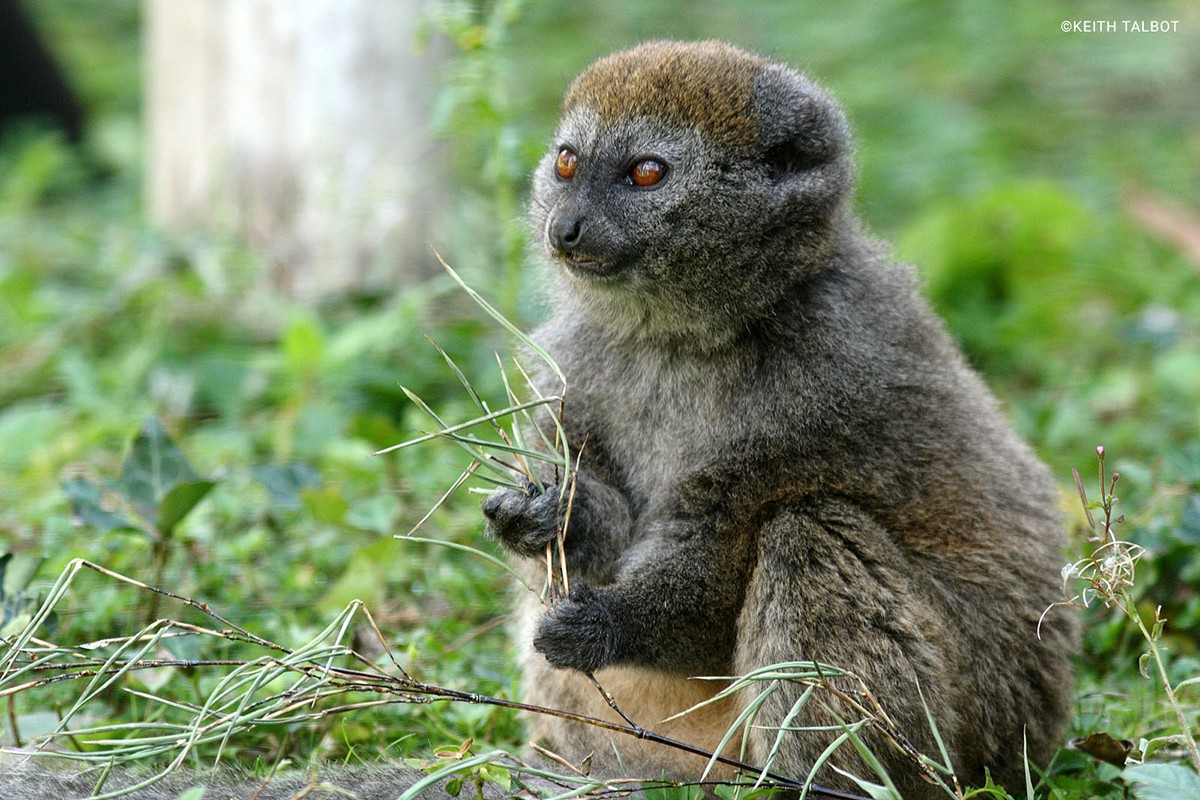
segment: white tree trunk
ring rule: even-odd
[[[346,290],[388,288],[429,263],[425,223],[437,202],[437,170],[428,128],[428,110],[435,83],[432,56],[417,52],[415,31],[425,0],[145,0],[146,49],[147,191],[151,220],[172,229],[233,230],[243,235],[269,262],[271,285],[295,297],[310,299]]]

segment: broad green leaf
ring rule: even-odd
[[[343,524],[349,509],[349,504],[344,497],[340,488],[336,485],[327,484],[316,488],[303,490],[301,494],[301,499],[305,512],[311,515],[316,521],[335,526]]]
[[[1192,492],[1181,514],[1179,527],[1175,531],[1174,535],[1187,545],[1200,545],[1200,493]]]
[[[355,503],[350,507],[345,519],[346,523],[359,528],[384,534],[394,533],[396,518],[400,509],[400,502],[394,494],[386,493],[380,493],[372,497]]]
[[[171,488],[161,500],[157,509],[158,529],[165,534],[169,534],[180,521],[205,497],[216,483],[212,481],[195,481],[178,484]]]
[[[252,476],[267,489],[275,508],[291,510],[299,509],[302,504],[301,492],[305,489],[315,488],[321,485],[320,474],[313,467],[300,463],[293,463],[284,465],[264,465],[252,469]]]
[[[80,522],[104,534],[113,530],[139,530],[129,519],[119,512],[106,510],[102,505],[103,491],[101,487],[83,478],[71,478],[64,481],[62,485],[70,503],[72,512]]]
[[[1132,785],[1133,796],[1141,800],[1200,800],[1200,775],[1190,767],[1174,764],[1144,764],[1128,767],[1121,772],[1122,777]]]
[[[299,315],[290,320],[283,333],[281,345],[287,367],[291,374],[300,377],[316,375],[325,357],[326,344],[324,335],[317,321],[309,316]]]
[[[499,764],[488,764],[480,767],[479,772],[479,776],[485,781],[498,786],[506,792],[511,790],[512,782],[511,771],[505,767]]]
[[[198,477],[182,452],[170,438],[157,419],[150,417],[144,424],[122,466],[122,474],[115,487],[152,523],[158,525],[159,504],[174,487],[182,483],[196,482]]]

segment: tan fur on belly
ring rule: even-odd
[[[711,698],[726,686],[726,682],[690,679],[663,672],[631,667],[614,667],[599,671],[595,677],[630,718],[651,732],[713,751],[737,715],[734,698],[727,698],[667,722],[668,718]],[[705,767],[706,759],[668,746],[582,724],[542,715],[533,715],[528,721],[531,740],[553,742],[559,754],[576,762],[591,754],[591,774],[600,777],[646,776],[698,777]],[[531,652],[524,659],[524,699],[531,703],[625,724],[587,677],[579,673],[552,668],[541,656]],[[718,764],[710,774],[714,779],[728,778],[733,770]],[[736,735],[725,752],[735,756],[741,739]]]

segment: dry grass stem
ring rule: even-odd
[[[89,750],[45,752],[43,757],[64,758],[111,765],[143,759],[169,758],[167,766],[134,788],[141,788],[180,768],[204,746],[216,762],[234,737],[257,727],[308,723],[333,715],[393,704],[425,704],[442,701],[484,704],[563,718],[714,759],[784,788],[802,789],[802,781],[650,732],[634,723],[612,702],[624,725],[565,711],[516,702],[419,681],[406,672],[385,642],[386,670],[347,646],[360,614],[381,642],[383,638],[373,617],[359,601],[354,601],[312,639],[294,648],[272,642],[231,623],[205,603],[143,583],[79,559],[69,565],[32,621],[15,638],[3,641],[7,647],[0,661],[0,697],[12,697],[68,681],[83,682],[79,697],[63,715],[57,729],[41,739],[70,743],[76,737],[87,737]],[[65,596],[73,580],[84,569],[135,587],[157,593],[220,623],[213,627],[162,618],[134,634],[65,647],[35,635],[45,618]],[[193,703],[169,699],[125,684],[126,676],[167,667],[224,671],[207,697]],[[112,688],[124,691],[162,709],[149,721],[71,727],[88,703]],[[251,658],[192,659],[155,657],[161,643],[182,636],[202,637],[266,650],[265,654]],[[455,762],[455,772],[502,760],[506,767],[541,775],[500,750]],[[570,794],[626,792],[633,782],[604,784],[590,779]],[[808,795],[836,800],[868,800],[861,796],[809,785]]]

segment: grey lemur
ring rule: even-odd
[[[570,85],[555,142],[535,172],[531,213],[536,236],[555,268],[556,316],[535,335],[568,377],[563,424],[582,454],[566,541],[572,591],[543,612],[536,597],[524,594],[519,615],[525,701],[613,718],[584,672],[593,672],[627,714],[657,732],[714,749],[750,693],[664,723],[665,718],[713,695],[722,685],[688,678],[740,674],[771,663],[814,660],[853,670],[873,690],[899,730],[921,751],[937,756],[919,689],[962,778],[979,783],[986,769],[1012,787],[1021,782],[1023,738],[1034,763],[1050,759],[1070,706],[1075,625],[1067,614],[1040,615],[1057,597],[1061,540],[1054,485],[918,294],[916,277],[863,232],[851,211],[852,155],[847,120],[829,95],[789,68],[722,43],[652,43],[601,59]],[[596,773],[695,778],[705,762],[674,750],[548,717],[535,717],[532,733],[566,758],[591,761]],[[562,512],[552,474],[542,491],[499,490],[483,503],[489,530],[532,571]],[[762,762],[802,687],[786,684],[768,698],[749,734],[748,760]],[[87,781],[0,767],[0,797],[69,797]],[[834,732],[785,734],[773,770],[803,778]],[[332,775],[363,799],[395,797],[413,776],[402,769]],[[863,732],[908,800],[937,796],[904,756]],[[830,695],[817,693],[790,726],[833,726],[859,717]],[[206,796],[256,796],[253,782],[225,783]],[[192,779],[136,794],[136,798],[172,798]],[[871,777],[843,748],[831,763]],[[302,784],[285,782],[261,797],[291,797]],[[826,767],[817,782],[847,786]],[[558,391],[550,376],[534,376],[546,393]]]
[[[735,675],[772,663],[813,660],[850,669],[867,683],[905,738],[937,758],[921,692],[961,778],[982,783],[986,772],[1014,787],[1023,781],[1023,741],[1036,765],[1052,757],[1071,704],[1075,622],[1063,612],[1040,617],[1058,596],[1061,536],[1055,485],[919,295],[916,276],[864,232],[851,210],[852,144],[846,118],[830,96],[795,70],[724,43],[652,42],[600,59],[568,87],[555,140],[534,174],[531,215],[535,236],[553,266],[554,317],[534,335],[567,376],[563,421],[569,440],[584,445],[565,544],[572,591],[545,610],[531,594],[519,601],[525,701],[615,718],[584,674],[591,671],[635,722],[666,735],[714,748],[751,693],[669,722],[660,721],[715,693],[722,685],[689,677]],[[532,719],[533,734],[570,759],[592,756],[593,772],[696,776],[704,761],[665,748],[549,717]],[[490,533],[533,568],[563,515],[552,474],[544,491],[497,490],[482,504]],[[803,686],[786,685],[768,698],[749,733],[749,761],[763,761]],[[838,732],[785,734],[773,768],[801,778]],[[906,799],[939,796],[901,753],[866,734]],[[820,692],[790,725],[831,727],[860,715]],[[873,779],[847,746],[830,762]],[[816,782],[848,786],[826,767]],[[549,375],[534,379],[546,393],[558,391]]]

